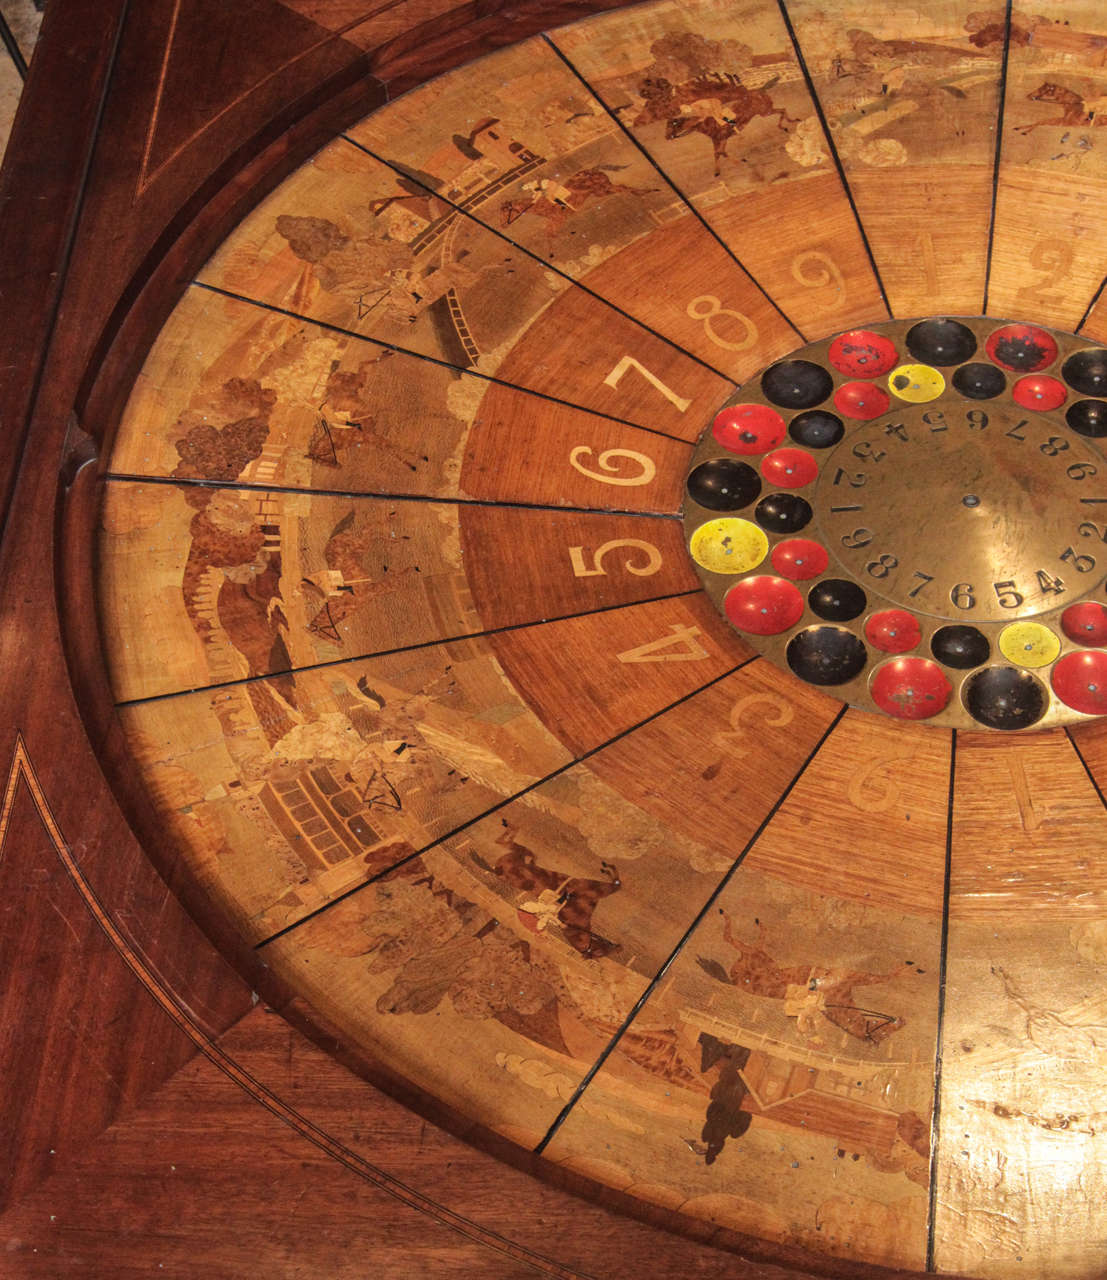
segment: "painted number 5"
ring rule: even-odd
[[[644,563],[638,564],[630,557],[623,561],[623,567],[630,573],[636,576],[649,576],[658,572],[662,564],[661,552],[650,543],[637,539],[619,539],[605,542],[592,553],[592,567],[588,566],[585,559],[586,552],[582,546],[578,546],[567,548],[574,575],[578,577],[585,577],[607,575],[607,570],[601,564],[604,557],[610,552],[620,547],[632,548],[643,553],[645,557]]]

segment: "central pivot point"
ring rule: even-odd
[[[980,498],[974,494],[967,494],[962,499],[963,505],[968,508],[974,508],[980,506]]]

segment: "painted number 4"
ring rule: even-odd
[[[624,664],[655,662],[680,662],[701,660],[709,657],[708,652],[696,638],[701,635],[699,628],[680,624],[669,624],[671,634],[616,654],[617,660]]]

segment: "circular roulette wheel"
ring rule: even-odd
[[[1094,441],[1107,400],[1071,397],[1096,388],[1107,354],[1094,345],[1028,325],[934,318],[847,332],[773,364],[718,412],[695,452],[686,482],[685,531],[705,588],[735,629],[803,680],[832,689],[847,702],[896,717],[974,729],[1018,730],[1075,722],[1098,713],[1107,657],[1103,653],[1104,573],[1094,553],[1107,532],[1094,516],[1107,502],[1095,483],[1107,466]]]
[[[1047,168],[1041,82],[1050,45],[966,11],[919,34],[917,60],[862,11],[648,5],[591,19],[462,68],[355,124],[268,194],[197,275],[154,343],[117,432],[101,516],[99,587],[108,665],[130,751],[172,840],[213,902],[272,969],[343,1037],[459,1118],[679,1226],[713,1224],[810,1263],[1038,1277],[1061,1255],[1082,1266],[1102,1212],[1067,1189],[1100,1157],[1101,964],[1105,956],[1102,690],[1107,629],[1100,547],[1107,362],[1097,293],[1107,259],[1069,244],[1021,198],[1028,182],[1081,219],[1080,184]],[[993,130],[1007,84],[1001,164]],[[905,256],[903,226],[925,228]]]

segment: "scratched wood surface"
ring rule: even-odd
[[[1102,801],[1067,737],[1055,731],[1006,750],[967,734],[958,745],[954,805],[959,818],[953,832],[949,954],[941,1107],[952,1141],[939,1147],[936,1258],[941,1266],[985,1276],[1038,1273],[1061,1277],[1090,1276],[1103,1265],[1100,1246],[1107,1224],[1102,1199],[1091,1191],[1107,1162],[1101,1081],[1106,1019],[1101,981],[1107,920],[1102,869]]]
[[[834,166],[823,129],[783,18],[774,6],[711,0],[643,6],[553,32],[552,41],[728,247],[808,337],[887,317],[887,312],[849,199]],[[731,315],[717,321],[723,340],[741,339]],[[781,224],[790,228],[787,237],[776,233]]]
[[[1002,14],[983,11],[969,0],[947,0],[919,7],[900,5],[873,7],[850,0],[828,6],[813,0],[796,0],[788,9],[894,314],[912,315],[943,311],[978,315],[983,304],[992,198],[995,127],[1006,26]]]
[[[97,531],[100,622],[119,726],[167,841],[218,911],[349,1052],[375,1061],[460,1127],[510,1143],[538,1167],[703,1232],[759,1240],[770,1255],[839,1276],[935,1270],[1015,1280],[1096,1276],[1106,1227],[1095,1189],[1103,1161],[1097,1082],[1104,1033],[1095,976],[1104,961],[1107,739],[1097,726],[998,740],[870,719],[755,657],[699,592],[678,522],[690,449],[733,385],[808,338],[897,315],[988,311],[1075,328],[1107,270],[1095,230],[1095,109],[1102,41],[1090,6],[1015,5],[1013,19],[955,0],[929,6],[659,0],[556,29],[428,82],[347,129],[266,196],[196,274],[153,345],[116,427]],[[392,34],[388,13],[352,27],[358,6],[300,0],[289,7],[369,49]],[[1037,88],[1063,73],[1081,90],[1070,137],[1052,117],[1077,107]],[[397,22],[395,66],[410,55]]]
[[[1080,324],[1107,271],[1107,259],[1091,208],[1103,199],[1107,174],[1095,117],[1097,103],[1107,89],[1107,74],[1102,61],[1107,25],[1102,9],[1093,3],[1018,3],[1014,3],[997,199],[993,258],[994,286],[988,297],[991,314],[1034,311],[1044,321],[1069,330]]]

